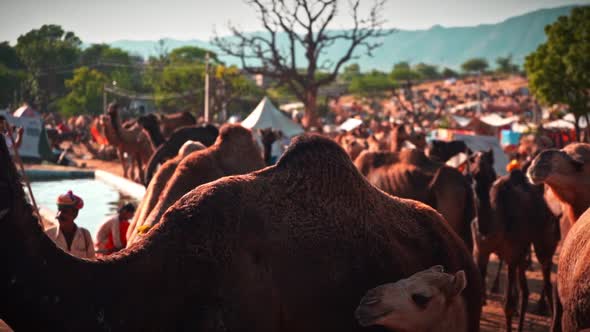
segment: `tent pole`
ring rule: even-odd
[[[34,209],[38,217],[38,220],[43,228],[43,225],[38,207],[36,203],[30,183],[26,174],[22,160],[19,155],[15,140],[14,139],[12,130],[10,124],[6,121],[9,137],[11,141],[15,159],[16,159],[21,169],[23,178],[28,189]]]

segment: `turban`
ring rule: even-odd
[[[515,159],[516,160],[512,160],[506,167],[507,172],[511,172],[513,170],[517,170],[521,168],[521,166],[519,162]]]
[[[58,197],[57,202],[58,208],[65,207],[71,207],[76,209],[79,210],[83,208],[84,204],[83,200],[79,197],[73,194],[71,190],[66,193]]]

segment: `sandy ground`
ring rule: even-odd
[[[481,332],[504,331],[505,322],[503,310],[503,292],[506,281],[506,266],[504,265],[500,281],[500,293],[496,294],[490,293],[489,290],[498,268],[498,261],[496,257],[492,255],[488,269],[488,302],[483,308],[481,323]],[[527,276],[530,294],[529,299],[529,304],[525,319],[524,331],[537,332],[549,330],[551,320],[549,316],[542,316],[535,313],[542,286],[542,277],[540,267],[536,259],[533,259],[532,270],[527,271]],[[113,161],[87,160],[76,158],[74,160],[78,166],[85,166],[77,169],[100,169],[122,176],[122,169],[119,163]],[[27,168],[38,169],[52,169],[56,170],[65,169],[73,169],[67,167],[51,165],[26,165]],[[517,329],[518,317],[513,317],[513,328]],[[552,280],[555,280],[556,266],[553,267]],[[556,262],[557,256],[554,256],[554,263]],[[2,326],[0,323],[0,332],[2,331]]]

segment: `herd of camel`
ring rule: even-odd
[[[590,144],[576,143],[559,150],[544,150],[521,169],[499,178],[493,169],[493,152],[470,152],[462,142],[420,144],[422,138],[406,132],[403,126],[392,129],[386,151],[364,150],[352,155],[349,137],[330,138],[310,134],[296,137],[276,165],[269,165],[269,146],[276,137],[271,129],[262,132],[265,151],[261,154],[251,131],[236,124],[213,126],[186,126],[166,135],[158,118],[146,115],[131,126],[122,125],[115,107],[99,118],[102,133],[119,149],[136,160],[147,189],[128,231],[128,249],[98,260],[78,259],[61,251],[47,238],[27,201],[16,169],[0,135],[0,198],[0,236],[0,317],[17,331],[57,330],[64,331],[362,331],[479,331],[481,311],[486,297],[486,270],[490,254],[495,252],[509,268],[504,307],[507,330],[511,330],[513,316],[520,311],[518,329],[522,331],[529,295],[525,274],[533,250],[541,265],[544,279],[539,310],[553,309],[553,331],[579,331],[590,327],[590,212],[583,213],[590,205]],[[556,287],[551,284],[552,257],[561,237],[560,218],[573,224],[561,246]],[[544,198],[548,187],[563,205],[563,216],[555,216]],[[444,165],[456,153],[467,151],[470,156],[461,170]],[[401,148],[410,139],[416,149]],[[149,144],[138,144],[146,137]],[[159,160],[149,166],[155,155]]]

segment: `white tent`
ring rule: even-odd
[[[47,158],[47,154],[49,150],[47,138],[43,126],[43,122],[39,113],[38,113],[29,106],[25,104],[18,109],[12,114],[8,111],[0,111],[0,115],[4,116],[9,123],[14,126],[23,128],[24,132],[21,145],[19,149],[19,155],[24,158],[28,158],[36,160]]]
[[[513,123],[519,120],[519,116],[514,116],[506,118],[505,118],[501,116],[496,113],[492,113],[487,115],[480,117],[480,121],[490,126],[497,127],[501,127],[512,124]]]
[[[281,113],[270,101],[267,97],[264,97],[252,113],[249,114],[241,123],[242,126],[250,129],[263,129],[270,128],[282,131],[286,137],[292,137],[300,134],[304,132],[302,127]]]
[[[363,121],[359,119],[355,118],[350,118],[345,121],[338,127],[340,131],[341,130],[346,131],[350,131],[355,129],[361,125],[362,125]]]

